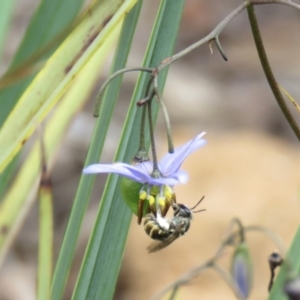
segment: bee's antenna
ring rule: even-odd
[[[200,209],[202,210],[194,211],[192,212],[194,213],[198,213],[204,211],[206,211],[206,209]]]
[[[190,208],[190,210],[192,210],[196,208],[202,201],[205,197],[204,195],[197,203],[194,207]]]

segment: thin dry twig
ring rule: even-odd
[[[206,36],[190,46],[186,48],[180,52],[164,60],[157,68],[158,72],[164,69],[176,61],[192,51],[202,45],[208,42],[209,43],[212,41],[217,41],[217,47],[223,57],[224,51],[220,49],[221,44],[219,42],[219,36],[224,29],[230,21],[246,8],[250,5],[274,4],[287,5],[299,10],[300,10],[300,5],[291,1],[287,0],[249,0],[245,1],[235,9],[224,19]]]
[[[223,251],[227,246],[232,245],[232,241],[237,237],[240,236],[240,230],[230,233],[227,237],[221,244],[214,255],[208,261],[201,264],[190,270],[165,287],[160,291],[147,300],[156,300],[161,298],[164,294],[170,290],[178,289],[181,286],[185,285],[189,283],[198,276],[205,270],[209,268],[215,269],[229,285],[233,290],[233,291],[239,299],[243,299],[241,294],[235,283],[232,284],[233,280],[227,278],[229,278],[227,273],[216,264],[217,260],[223,255]],[[275,233],[264,227],[260,226],[253,225],[242,228],[244,232],[251,232],[253,231],[262,233],[269,237],[275,244],[278,248],[280,252],[282,257],[285,257],[285,248],[281,240]],[[288,267],[292,267],[288,260],[288,258],[285,258],[285,263],[286,261]]]

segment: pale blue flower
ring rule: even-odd
[[[252,264],[250,254],[247,243],[243,241],[239,243],[233,255],[231,267],[231,274],[236,284],[243,299],[248,299],[252,286],[253,277]]]
[[[205,135],[205,131],[188,142],[174,150],[174,153],[169,153],[164,156],[158,164],[158,167],[161,175],[158,179],[151,176],[153,171],[153,163],[149,161],[144,162],[134,165],[118,162],[111,164],[95,164],[87,166],[83,171],[84,174],[107,173],[112,173],[127,177],[134,181],[146,184],[160,186],[166,185],[173,186],[180,183],[185,184],[188,180],[188,173],[180,169],[180,168],[185,159],[193,152],[206,144],[206,140],[201,138]]]
[[[239,256],[235,259],[233,271],[234,280],[239,288],[240,292],[244,299],[247,299],[249,295],[250,291],[249,278],[249,273],[248,266],[245,262],[244,258]]]

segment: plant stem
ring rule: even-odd
[[[152,117],[152,112],[151,105],[154,94],[152,95],[150,100],[148,100],[146,104],[148,108],[148,114],[149,126],[149,130],[151,145],[152,154],[153,164],[153,176],[160,176],[160,172],[158,168],[158,164],[156,150],[155,144],[154,133]]]
[[[174,300],[176,296],[177,292],[179,289],[179,285],[176,285],[173,289],[171,295],[170,294],[169,300]]]
[[[41,135],[41,152],[42,168],[42,172],[39,190],[38,194],[39,202],[39,239],[38,260],[37,283],[37,300],[50,300],[50,293],[52,277],[53,259],[53,208],[52,185],[50,176],[48,172],[47,167],[45,148],[43,138]]]
[[[218,49],[225,60],[228,58],[224,55],[224,51],[222,50],[221,45],[219,41],[219,36],[224,29],[230,21],[247,7],[251,5],[274,4],[280,4],[289,6],[294,8],[300,11],[300,5],[291,1],[287,0],[249,0],[245,1],[234,10],[224,19],[206,36],[200,40],[178,53],[163,60],[160,64],[156,69],[158,73],[176,61],[207,42],[216,41]]]
[[[290,111],[285,102],[284,98],[281,93],[278,85],[271,68],[266,54],[260,32],[255,13],[254,7],[250,4],[247,8],[248,16],[257,50],[263,70],[276,100],[285,117],[298,139],[300,142],[300,130]]]
[[[244,227],[243,227],[242,223],[238,218],[234,218],[232,222],[236,224],[239,228],[239,232],[240,240],[241,243],[245,241]]]
[[[218,265],[217,264],[213,264],[211,267],[216,270],[219,274],[229,286],[232,289],[236,296],[239,300],[243,300],[245,299],[242,295],[239,288],[233,279],[227,271],[222,268]]]
[[[115,78],[125,73],[129,72],[138,71],[151,73],[153,72],[153,68],[136,67],[134,68],[124,68],[119,70],[115,72],[105,81],[101,87],[97,96],[97,97],[94,110],[94,116],[97,117],[99,116],[100,104],[100,100],[101,102],[102,95],[109,83]]]
[[[155,94],[158,99],[160,106],[162,110],[165,122],[166,129],[167,133],[168,147],[168,152],[170,153],[174,153],[174,146],[172,138],[171,129],[171,124],[167,110],[162,98],[159,92],[158,87],[157,76],[155,76],[153,82],[153,87]]]
[[[140,136],[139,151],[141,150],[145,150],[146,152],[145,141],[145,127],[146,119],[147,107],[145,106],[143,106],[142,116],[141,119]]]

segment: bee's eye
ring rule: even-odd
[[[189,209],[185,209],[184,212],[184,213],[187,217],[191,216],[191,213]]]
[[[191,216],[191,212],[189,208],[188,208],[184,205],[180,205],[179,209],[178,214],[179,215],[183,217],[189,217]]]

